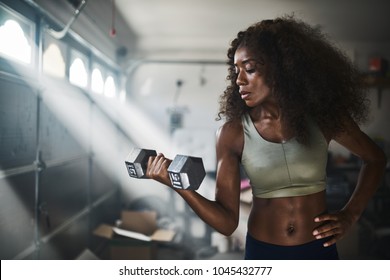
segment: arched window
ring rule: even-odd
[[[101,94],[103,94],[104,90],[104,82],[103,78],[102,73],[99,68],[94,68],[92,72],[91,81],[91,90],[96,93]]]
[[[31,64],[32,56],[32,47],[21,26],[17,21],[10,19],[5,21],[3,25],[0,26],[0,53],[7,57],[20,62],[27,64]]]
[[[50,43],[44,52],[43,57],[43,72],[50,75],[55,76],[53,77],[63,78],[65,77],[65,73],[66,65],[62,54],[60,49],[58,45],[54,43]]]
[[[86,88],[88,84],[88,74],[86,69],[85,64],[82,59],[77,57],[73,61],[69,69],[69,82],[73,84],[83,88]]]
[[[112,98],[116,96],[116,90],[115,81],[114,79],[111,75],[107,77],[104,86],[104,93],[106,97]]]

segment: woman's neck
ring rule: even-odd
[[[250,113],[252,120],[256,122],[259,121],[267,120],[272,121],[280,121],[281,119],[281,110],[279,105],[275,102],[269,101],[271,102],[265,102],[253,108],[250,112]]]

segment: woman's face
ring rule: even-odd
[[[266,85],[262,69],[260,69],[265,67],[251,55],[245,47],[241,47],[236,50],[234,58],[234,62],[237,76],[236,83],[239,87],[239,91],[241,98],[245,101],[247,106],[252,107],[258,106],[270,98],[271,94],[270,88]]]

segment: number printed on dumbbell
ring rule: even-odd
[[[136,170],[133,164],[129,164],[129,163],[125,166],[127,166],[128,172],[131,177],[138,178]]]
[[[180,174],[174,173],[169,173],[170,178],[173,185],[175,187],[183,188],[180,176]]]

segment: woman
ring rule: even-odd
[[[240,166],[244,168],[251,182],[253,197],[252,209],[249,217],[245,259],[338,259],[336,244],[359,218],[381,180],[386,162],[385,154],[370,138],[359,129],[358,124],[366,119],[368,108],[364,93],[359,84],[359,74],[341,52],[332,46],[320,31],[292,17],[283,17],[273,20],[264,20],[239,33],[228,51],[229,76],[230,84],[221,97],[219,117],[224,116],[226,121],[218,132],[216,145],[217,161],[216,192],[214,201],[206,199],[194,191],[176,190],[205,222],[223,234],[231,235],[239,224]],[[328,143],[332,140],[338,142],[363,161],[356,187],[348,203],[338,213],[328,213],[326,207],[325,184]],[[170,161],[160,153],[157,157],[149,159],[147,175],[171,187],[167,171]]]

